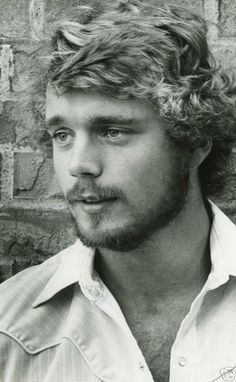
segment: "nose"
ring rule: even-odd
[[[98,149],[96,148],[96,144],[91,141],[85,136],[81,135],[75,139],[71,153],[68,166],[68,170],[71,176],[75,177],[84,176],[90,176],[97,177],[101,175],[102,171],[102,166],[99,157]]]

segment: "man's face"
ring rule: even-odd
[[[136,100],[117,100],[98,94],[81,92],[77,90],[59,96],[50,88],[47,93],[46,114],[48,130],[53,139],[54,162],[56,174],[62,190],[68,201],[70,209],[76,223],[78,235],[85,244],[92,247],[101,247],[124,251],[134,248],[159,230],[169,224],[184,206],[188,188],[188,175],[183,164],[183,160],[170,145],[164,132],[165,128],[165,121],[159,117],[147,103]]]

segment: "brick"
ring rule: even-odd
[[[20,46],[14,46],[15,56],[15,73],[12,80],[12,90],[15,100],[17,101],[11,111],[13,117],[17,122],[15,128],[16,138],[16,142],[18,145],[31,146],[38,149],[39,144],[38,139],[44,129],[44,103],[45,99],[43,94],[40,98],[37,94],[32,95],[29,83],[31,80],[32,75],[37,77],[39,63],[31,58],[33,46],[29,45],[25,46],[21,44]],[[29,75],[29,70],[31,71],[33,66],[33,73]]]
[[[15,228],[16,227],[15,220],[15,214],[16,213],[7,211],[1,207],[0,212],[0,233],[1,237],[0,246],[0,282],[12,276],[12,271],[13,259],[9,257],[8,256],[7,250],[8,244],[11,240],[14,240]]]
[[[42,154],[33,152],[27,153],[15,153],[14,170],[14,198],[28,199],[43,200],[48,197],[48,191],[53,180],[53,174],[54,172],[52,160],[47,158],[44,158]]]
[[[0,86],[0,99],[3,101],[10,99],[11,99],[11,80],[13,76],[14,72],[13,53],[12,47],[8,44],[4,44],[1,46],[0,67],[1,71]]]
[[[52,179],[51,177],[50,183],[47,190],[47,195],[46,195],[48,199],[57,199],[64,200],[64,197],[57,180],[55,174],[53,174]]]
[[[29,25],[29,9],[28,11],[29,1],[27,0],[1,0],[1,4],[0,21],[0,37],[12,37],[10,38],[17,37],[15,38],[22,37],[28,37],[30,28]]]
[[[218,0],[205,0],[203,1],[204,9],[204,15],[203,15],[207,23],[208,32],[207,35],[208,40],[211,41],[217,40],[219,33],[218,27],[219,17],[219,5]]]
[[[193,1],[189,0],[177,0],[173,2],[172,0],[164,1],[166,0],[156,0],[158,1],[153,0],[149,0],[149,2],[159,3],[164,6],[169,3],[169,4],[173,4],[177,5],[182,6],[185,8],[189,9],[193,12],[197,14],[199,14],[203,16],[204,11],[203,10],[203,4],[202,0]]]
[[[25,237],[30,235],[35,242],[34,247],[38,250],[40,250],[45,253],[56,254],[57,252],[70,245],[74,242],[76,237],[73,223],[68,209],[58,211],[50,210],[31,209],[27,210],[17,210],[16,217],[17,227],[16,225],[18,241],[24,240]]]
[[[108,0],[48,0],[45,4],[45,9],[46,19],[50,20],[53,19],[62,19],[64,14],[67,14],[70,9],[83,5],[89,5],[93,7],[93,9],[99,9],[105,7],[108,2]],[[82,11],[79,15],[79,21],[82,22],[86,19],[87,13],[88,12]]]
[[[36,200],[40,199],[44,199],[48,197],[48,190],[53,180],[54,171],[52,159],[50,158],[44,158],[44,161],[38,173],[38,175],[33,188],[30,192],[26,193],[22,192],[18,195],[24,198],[25,196],[33,198],[37,199]]]
[[[31,105],[24,104],[24,101],[18,100],[14,102],[8,102],[6,106],[6,115],[1,117],[0,118],[4,119],[7,123],[4,128],[5,134],[5,138],[8,138],[8,142],[15,142],[19,146],[30,146],[36,149],[40,148],[39,147],[39,135],[40,137],[44,128],[44,123],[42,119],[40,119],[38,115],[31,110]],[[0,142],[5,140],[1,135]],[[22,93],[22,98],[24,95]],[[9,125],[9,130],[7,129]]]
[[[31,62],[31,58],[30,57],[34,48],[31,44],[25,45],[27,44],[22,44],[12,43],[12,47],[14,52],[14,75],[12,79],[12,91],[15,92],[19,92],[19,91],[24,89],[29,79],[29,70],[28,70]],[[21,94],[18,95],[21,96]]]
[[[0,256],[0,283],[11,277],[14,273],[13,272],[13,267],[14,259],[12,258],[7,258],[4,256]]]
[[[38,173],[44,161],[43,155],[36,154],[32,152],[27,153],[16,153],[14,157],[14,191],[15,195],[18,191],[25,190],[30,190],[32,189],[38,175]]]
[[[32,152],[24,153],[15,153],[14,158],[14,196],[19,196],[22,191],[27,194],[27,191],[32,191],[39,175],[40,170],[44,161],[44,157],[40,154]]]
[[[15,140],[16,136],[15,132],[15,128],[17,123],[17,121],[12,114],[12,110],[14,109],[15,105],[16,104],[12,101],[6,101],[8,102],[1,103],[0,116],[0,123],[1,129],[0,140],[0,144],[9,143],[13,143]]]
[[[31,0],[29,6],[30,23],[31,29],[32,37],[36,37],[36,38],[40,36],[43,29],[44,21],[44,0]]]
[[[104,1],[98,0],[48,0],[45,4],[45,14],[47,15],[51,13],[55,13],[58,17],[60,13],[61,15],[71,9],[71,8],[83,5],[88,5],[96,7],[99,7],[102,2],[105,6],[108,2],[108,0],[102,0]],[[110,4],[115,2],[111,0]]]
[[[14,74],[11,79],[11,96],[15,101],[7,102],[7,106],[4,110],[4,116],[0,112],[1,118],[6,118],[6,124],[10,126],[8,127],[14,130],[15,137],[14,138],[15,142],[20,145],[33,145],[34,141],[34,136],[33,132],[39,129],[36,116],[34,116],[28,101],[29,97],[26,91],[29,81],[29,75],[30,55],[33,49],[31,45],[27,46],[13,44],[12,48],[14,51]],[[1,133],[0,142],[5,141],[5,137]],[[12,137],[10,141],[13,141]]]
[[[206,20],[213,23],[217,23],[219,20],[219,1],[217,0],[204,0],[203,2],[204,12],[204,16]]]
[[[231,69],[234,73],[236,69],[236,45],[234,44],[230,44],[226,42],[227,43],[223,43],[215,44],[212,47],[212,51],[215,58],[218,64],[220,64],[223,68],[227,69]]]
[[[236,37],[236,4],[235,0],[221,0],[223,1],[219,1],[219,5],[220,21],[219,25],[220,29],[220,35],[226,37]]]
[[[51,211],[23,210],[6,209],[0,209],[0,233],[1,237],[0,248],[0,282],[25,268],[40,263],[51,256],[57,253],[65,247],[73,243],[76,237],[70,216],[66,210],[59,213]]]
[[[14,133],[15,135],[14,139],[17,144],[26,146],[28,145],[32,145],[35,141],[33,132],[34,134],[35,127],[33,124],[34,119],[33,119],[31,111],[24,108],[23,108],[19,102],[15,102],[9,111],[9,113],[11,117],[11,122],[14,129]]]
[[[31,110],[30,105],[26,106],[22,101],[16,100],[18,101],[9,101],[2,103],[0,101],[0,124],[1,128],[0,141],[0,145],[6,143],[14,143],[20,146],[31,146],[35,148],[39,148],[38,136],[41,136],[41,132],[44,128],[43,120],[40,120],[37,114],[34,114],[32,108]]]
[[[104,7],[108,4],[116,4],[116,0],[111,1],[109,0],[47,0],[46,5],[45,3],[46,9],[46,14],[54,12],[56,15],[61,15],[65,12],[71,7],[81,5],[90,5],[94,7],[99,9]],[[144,0],[144,2],[157,4],[161,6],[168,4],[176,4],[190,9],[195,13],[203,15],[203,4],[202,0],[190,1],[192,0],[176,0],[174,3],[173,0]]]
[[[3,201],[7,201],[12,200],[13,196],[13,171],[14,155],[13,151],[12,146],[11,144],[7,145],[0,145],[1,159],[1,198]]]

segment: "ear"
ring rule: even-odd
[[[196,148],[193,152],[190,158],[189,166],[191,169],[198,168],[208,155],[211,150],[212,146],[212,142],[210,141],[205,144],[204,146]]]

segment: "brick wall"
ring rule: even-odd
[[[0,97],[0,208],[0,281],[9,277],[13,274],[26,267],[41,261],[73,242],[74,234],[69,214],[63,200],[60,196],[53,171],[52,162],[39,148],[35,147],[32,137],[33,123],[32,110],[22,108],[18,90],[21,84],[27,81],[27,72],[22,69],[32,53],[34,33],[42,30],[46,14],[57,7],[66,6],[72,3],[94,3],[102,0],[79,1],[73,0],[40,0],[0,0],[1,9],[0,16]],[[208,20],[209,26],[208,38],[218,62],[224,67],[236,68],[236,5],[234,0],[179,0],[174,2],[190,8],[204,16]],[[236,187],[235,183],[236,169],[235,159],[235,172],[226,193],[221,197],[219,202],[232,218],[236,221]],[[159,4],[167,2],[159,0]]]

